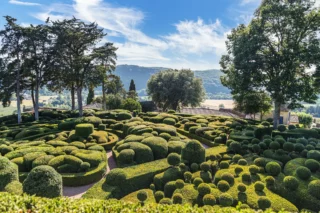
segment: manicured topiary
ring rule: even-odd
[[[315,180],[311,181],[308,185],[308,190],[309,194],[315,197],[320,200],[320,180]]]
[[[217,185],[218,189],[223,192],[225,192],[229,190],[230,186],[228,182],[224,180],[220,180]]]
[[[284,185],[286,189],[292,190],[296,190],[297,189],[299,185],[299,181],[293,176],[286,176],[283,180]]]
[[[166,140],[167,141],[169,141],[171,137],[171,135],[167,133],[163,133],[159,134],[159,136],[160,137]]]
[[[251,177],[250,173],[246,172],[244,172],[244,174],[243,172],[241,176],[242,182],[250,182],[251,181]]]
[[[21,195],[23,192],[23,187],[21,183],[18,181],[16,180],[11,182],[5,186],[4,191],[9,193],[17,195]]]
[[[239,165],[243,165],[244,166],[248,164],[247,162],[248,161],[244,159],[240,159],[238,162]]]
[[[200,165],[200,169],[205,172],[209,171],[210,169],[210,164],[206,162],[204,162]]]
[[[52,198],[62,196],[62,178],[60,174],[55,171],[52,167],[43,165],[32,169],[23,183],[23,191],[28,194],[37,196],[44,197]]]
[[[273,176],[276,176],[280,174],[281,170],[281,166],[276,162],[270,162],[268,163],[267,163],[265,168],[267,172],[268,173]]]
[[[189,170],[189,169],[184,163],[180,163],[178,167],[179,167],[182,173],[184,173],[184,172]]]
[[[199,141],[192,140],[191,142],[190,140],[182,150],[181,152],[181,156],[182,160],[187,161],[191,164],[192,163],[197,163],[199,164],[205,161],[205,150],[203,146],[201,145]]]
[[[266,163],[265,159],[261,158],[257,158],[254,160],[254,164],[259,167],[265,167]]]
[[[279,130],[277,131],[283,132],[287,129],[285,125],[281,124],[279,125],[278,125],[277,129]]]
[[[121,152],[119,154],[117,159],[118,161],[121,165],[132,164],[134,160],[135,153],[134,150],[130,149],[123,149],[125,150],[121,150]]]
[[[261,151],[261,147],[257,144],[253,144],[252,146],[252,150],[256,153],[259,153]]]
[[[274,150],[276,150],[280,148],[280,144],[276,141],[274,141],[270,143],[269,147]]]
[[[150,184],[149,188],[153,191],[155,191],[155,186],[152,182],[152,184]]]
[[[196,178],[193,180],[193,185],[194,183],[195,187],[198,187],[202,182],[203,184],[203,180],[200,178]]]
[[[262,124],[261,125],[268,127],[270,126],[270,123],[268,121],[264,121],[260,123]]]
[[[237,187],[238,191],[242,193],[244,193],[246,190],[246,185],[242,183],[239,183]]]
[[[294,149],[294,144],[290,142],[285,142],[283,145],[283,149],[288,152],[290,152],[294,151],[295,147]]]
[[[190,167],[192,172],[194,172],[198,171],[199,167],[200,166],[196,163],[192,163]]]
[[[156,191],[154,195],[156,202],[159,203],[161,199],[162,200],[164,197],[164,192],[162,191]]]
[[[237,154],[233,156],[232,159],[233,162],[236,163],[241,159],[243,158],[241,155]]]
[[[221,163],[220,161],[219,167],[220,165],[220,169],[225,169],[229,168],[229,163],[226,161],[222,161]]]
[[[192,173],[188,171],[184,173],[184,178],[186,183],[190,183],[191,182],[192,174]]]
[[[169,198],[164,198],[160,200],[159,204],[166,205],[171,205],[172,203],[171,199]]]
[[[227,181],[231,186],[234,182],[234,177],[231,173],[227,172],[223,173],[221,176],[221,180],[224,180]]]
[[[199,195],[202,196],[207,195],[205,194],[210,194],[211,190],[211,189],[209,185],[205,183],[201,183],[197,188]]]
[[[262,183],[264,182],[258,181],[256,183],[255,181],[254,187],[256,191],[263,191],[265,187],[266,186]]]
[[[258,202],[257,202],[260,209],[264,210],[271,207],[271,203],[270,199],[264,196],[260,196],[262,197],[259,197]]]
[[[230,206],[233,204],[233,199],[231,195],[227,193],[222,193],[221,195],[220,193],[219,199],[219,203],[220,205],[225,207]]]
[[[89,170],[91,165],[89,165],[91,164],[87,162],[83,162],[80,166],[80,171],[85,172]]]
[[[174,126],[176,124],[176,120],[172,118],[166,118],[163,120],[163,124],[164,122],[165,124]]]
[[[182,189],[183,188],[185,183],[184,182],[182,179],[178,179],[175,184],[176,188],[178,189]]]
[[[170,153],[167,158],[167,161],[169,165],[174,166],[178,166],[181,160],[180,155],[176,153]]]
[[[98,129],[103,131],[106,130],[106,125],[104,124],[99,124],[99,125]]]
[[[239,175],[243,170],[243,168],[238,166],[234,169],[236,176],[240,176]]]
[[[259,167],[255,165],[250,165],[249,168],[249,172],[253,175],[257,174],[259,171]]]
[[[106,179],[106,183],[109,185],[115,186],[119,186],[123,184],[126,180],[127,176],[124,170],[119,168],[114,168],[116,169],[113,169],[107,174]]]
[[[309,144],[304,147],[308,150],[314,150],[316,148],[312,145]]]
[[[180,193],[175,193],[172,198],[173,204],[182,204],[183,198],[182,194]]]
[[[94,129],[94,128],[93,124],[78,124],[77,126],[76,124],[75,131],[76,135],[80,136],[84,138],[86,138],[91,134],[93,133]]]
[[[308,150],[307,157],[309,159],[313,159],[319,161],[320,161],[320,151],[316,150],[310,150],[309,152]]]
[[[137,199],[143,204],[146,199],[147,201],[148,196],[147,192],[144,190],[140,190],[137,194]]]
[[[172,197],[173,193],[176,189],[175,181],[169,181],[171,182],[167,182],[164,187],[164,191],[165,197]]]
[[[267,176],[265,179],[265,180],[267,187],[273,187],[275,183],[275,181],[274,177],[270,176]]]
[[[236,153],[238,153],[242,150],[241,145],[239,142],[235,141],[233,143],[232,141],[229,147],[230,149]]]
[[[216,203],[216,197],[215,199],[214,195],[210,194],[206,194],[203,198],[203,204],[205,205],[214,206]]]
[[[304,145],[300,143],[296,143],[295,145],[294,143],[294,151],[298,152],[302,152],[305,148]]]
[[[13,181],[18,181],[18,167],[13,163],[9,161],[6,157],[1,157],[0,155],[0,191],[3,191],[7,184],[11,183]]]
[[[311,172],[308,168],[303,166],[299,166],[295,171],[296,175],[301,179],[304,180],[308,180],[311,176]]]
[[[266,150],[268,147],[266,143],[265,142],[261,142],[258,144],[259,146],[262,150]]]
[[[154,157],[155,161],[157,159],[161,159],[167,157],[168,151],[168,145],[166,140],[160,137],[147,137],[141,141],[141,143],[146,145],[150,147],[152,150]]]
[[[317,161],[313,159],[307,159],[305,162],[305,166],[309,169],[310,169],[311,172],[317,172],[315,171],[319,170],[320,166],[320,163]]]

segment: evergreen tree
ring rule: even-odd
[[[136,91],[136,87],[133,79],[131,79],[129,89],[129,91]]]
[[[91,104],[93,102],[94,98],[94,87],[95,86],[91,85],[90,84],[89,91],[87,98],[87,105]]]

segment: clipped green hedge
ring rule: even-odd
[[[210,147],[220,146],[218,145],[220,144],[213,143],[215,142],[207,139],[194,134],[192,134],[186,131],[181,129],[177,129],[177,132],[189,138],[197,140],[202,143]]]

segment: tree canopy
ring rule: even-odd
[[[203,101],[205,94],[201,79],[195,78],[194,73],[190,70],[165,70],[151,76],[147,84],[147,92],[152,99],[157,105],[160,108],[164,111],[171,109],[175,110],[179,109],[184,106],[193,106],[191,107],[199,106],[202,101]]]
[[[310,102],[314,102],[317,98],[316,93],[320,90],[316,82],[317,76],[317,72],[310,72],[309,70],[318,64],[320,53],[319,39],[317,35],[320,25],[320,13],[318,8],[314,6],[314,1],[309,0],[301,1],[273,0],[264,0],[256,11],[252,20],[247,26],[241,25],[233,29],[226,42],[227,48],[227,54],[222,56],[220,63],[225,76],[221,77],[222,84],[231,89],[232,94],[237,94],[247,91],[255,91],[266,90],[270,95],[274,103],[275,112],[274,115],[274,126],[278,125],[280,114],[280,108],[281,104],[287,104],[291,109],[299,106],[301,101]]]

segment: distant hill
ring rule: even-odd
[[[168,68],[158,67],[144,67],[133,65],[118,65],[115,72],[116,75],[120,76],[121,79],[124,85],[125,89],[128,89],[131,79],[133,79],[136,85],[136,89],[140,96],[147,95],[145,91],[147,86],[147,82],[150,77],[154,74],[158,72]],[[206,70],[202,71],[195,71],[195,76],[202,79],[204,87],[208,96],[210,97],[219,94],[230,96],[230,92],[227,88],[222,85],[220,81],[220,76],[224,74],[219,70]]]

